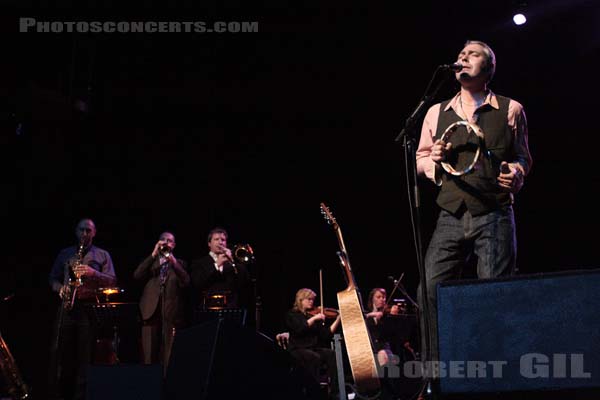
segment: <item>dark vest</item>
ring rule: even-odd
[[[474,169],[468,174],[458,177],[442,172],[442,185],[437,197],[437,204],[443,209],[455,214],[465,205],[472,215],[481,215],[512,203],[512,196],[508,193],[501,191],[496,182],[501,161],[509,162],[515,159],[513,134],[508,125],[508,106],[511,99],[496,95],[499,105],[498,110],[487,104],[478,110],[479,118],[477,123],[484,132],[485,142],[481,149],[480,158]],[[472,161],[477,144],[475,134],[467,134],[465,128],[459,128],[450,138],[454,151],[450,152],[448,162],[458,170],[462,170]],[[441,103],[437,130],[435,140],[439,139],[448,126],[462,119],[451,109],[444,111],[450,100]]]

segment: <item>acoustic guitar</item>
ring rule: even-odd
[[[337,293],[338,304],[340,312],[345,345],[356,389],[359,394],[368,395],[376,393],[380,388],[380,383],[370,335],[365,322],[362,304],[359,293],[350,264],[340,227],[327,206],[321,202],[321,211],[326,220],[334,229],[341,249],[337,253],[345,272],[348,284],[346,289]]]

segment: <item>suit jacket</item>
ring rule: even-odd
[[[245,305],[240,302],[240,297],[243,297],[243,292],[247,287],[250,280],[248,271],[245,265],[236,263],[235,270],[230,262],[223,265],[223,272],[219,272],[215,267],[214,259],[208,255],[193,261],[190,268],[190,273],[194,291],[198,296],[202,296],[206,293],[225,292],[229,292],[228,301],[228,308],[235,308]],[[203,304],[200,298],[199,304]]]
[[[160,275],[160,257],[154,258],[150,256],[141,262],[134,272],[134,278],[138,280],[145,280],[146,282],[139,304],[142,317],[145,320],[150,319],[158,307],[161,293]],[[190,281],[187,271],[187,264],[182,259],[176,259],[184,270],[184,275],[179,277],[172,266],[169,267],[166,277],[164,291],[164,317],[166,321],[173,323],[181,322],[183,311],[184,288],[188,286]]]

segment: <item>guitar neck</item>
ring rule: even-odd
[[[352,271],[350,264],[349,257],[345,245],[342,234],[341,229],[337,225],[336,233],[341,252],[338,255],[343,266],[346,274],[348,285],[347,290],[352,290],[356,289],[356,286]]]
[[[341,251],[345,253],[346,255],[348,254],[346,248],[341,230],[338,225],[338,227],[336,229],[336,234]]]

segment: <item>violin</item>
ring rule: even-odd
[[[391,316],[399,315],[401,314],[401,310],[398,305],[386,305],[385,307],[377,309],[378,310],[373,311],[374,314],[376,312],[381,313],[379,317],[372,316],[377,320],[384,316],[393,315]],[[367,313],[368,316],[371,313]]]
[[[383,311],[384,315],[400,315],[401,313],[400,307],[398,305],[394,304],[395,305],[386,305]]]
[[[327,320],[328,319],[334,319],[338,317],[339,313],[339,311],[333,308],[324,307],[323,315],[324,314]],[[312,309],[307,311],[307,315],[308,314],[313,316],[318,314],[321,313],[321,308],[322,307],[318,306]]]

